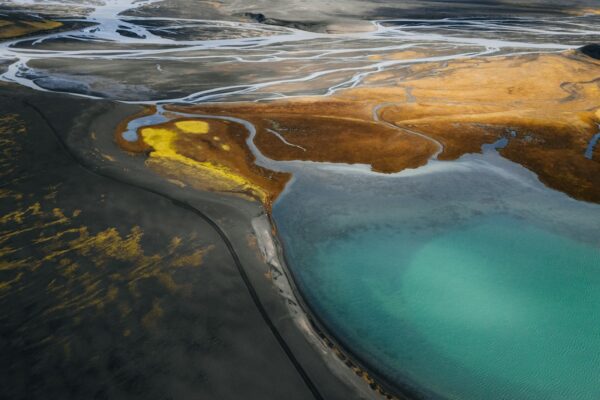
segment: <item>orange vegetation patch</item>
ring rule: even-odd
[[[122,124],[116,135],[117,142],[124,148],[133,152],[148,153],[147,165],[177,184],[188,184],[199,189],[230,193],[259,200],[268,208],[283,189],[289,179],[289,175],[271,171],[256,165],[255,159],[245,143],[248,133],[243,127],[233,122],[217,120],[185,119],[177,119],[164,124],[144,127],[138,131],[138,141],[128,142],[122,139],[121,134],[126,124]]]
[[[260,150],[270,158],[278,160],[306,160],[356,164],[369,164],[374,171],[387,173],[399,171],[408,167],[417,167],[425,164],[433,148],[434,144],[414,135],[407,135],[397,129],[379,123],[357,119],[323,116],[305,116],[278,114],[272,114],[265,118],[261,118],[255,122],[259,133],[255,141]]]
[[[401,130],[372,120],[372,106],[362,107],[355,106],[351,108],[342,103],[324,102],[302,102],[220,105],[212,105],[202,106],[202,112],[218,114],[230,114],[249,121],[255,125],[257,132],[255,143],[262,153],[273,160],[300,160],[355,164],[369,164],[374,171],[390,173],[424,165],[435,148],[434,144],[418,136],[407,134]]]
[[[600,202],[600,157],[586,159],[583,154],[590,139],[597,131],[600,120],[600,62],[575,52],[551,55],[530,55],[462,60],[446,64],[426,64],[413,69],[412,75],[390,78],[390,73],[386,72],[385,86],[349,89],[326,98],[308,98],[262,103],[213,104],[193,107],[191,111],[239,116],[257,125],[256,145],[270,158],[281,160],[295,159],[370,164],[376,171],[391,172],[422,165],[437,149],[433,142],[409,133],[418,132],[441,143],[444,149],[438,158],[451,161],[466,153],[480,152],[482,145],[506,137],[510,142],[501,154],[537,173],[543,182],[578,199]],[[384,122],[378,123],[371,115],[378,104],[377,118]]]
[[[372,75],[371,86],[348,89],[327,97],[309,97],[260,103],[230,103],[189,106],[169,106],[168,110],[238,117],[253,123],[257,129],[255,144],[267,156],[276,160],[302,160],[368,164],[378,172],[393,172],[422,165],[443,145],[439,159],[453,160],[466,153],[480,152],[482,144],[491,143],[503,137],[509,139],[508,146],[501,150],[502,155],[534,171],[546,184],[579,199],[600,202],[600,157],[597,150],[592,160],[585,158],[584,153],[589,140],[597,132],[600,121],[600,62],[575,52],[560,54],[536,55],[468,59],[447,63],[420,64],[403,70],[401,74],[394,70]],[[234,152],[190,150],[207,139],[201,135],[189,136],[181,140],[180,154],[193,151],[188,157],[214,162],[231,163],[231,167],[252,175],[255,182],[271,182],[271,200],[288,178],[276,173],[274,183],[267,170],[251,166],[253,161],[244,142],[247,133],[241,125],[226,124],[222,128],[237,147]]]
[[[597,157],[591,160],[585,158],[584,153],[589,140],[598,130],[600,103],[600,62],[572,52],[561,55],[532,55],[481,60],[476,59],[452,63],[438,70],[436,75],[404,81],[398,86],[410,88],[415,100],[412,104],[399,103],[382,109],[380,117],[399,126],[416,130],[440,141],[446,148],[439,158],[448,160],[455,159],[465,153],[478,151],[481,145],[507,136],[509,145],[501,151],[502,155],[536,172],[543,182],[574,197],[600,203],[600,161]]]

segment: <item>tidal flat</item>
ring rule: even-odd
[[[0,348],[5,356],[0,365],[0,397],[18,398],[299,399],[596,400],[600,395],[600,295],[600,59],[600,14],[594,1],[579,0],[567,5],[550,0],[493,2],[393,1],[299,2],[109,0],[82,2],[15,0],[0,4],[0,209]]]

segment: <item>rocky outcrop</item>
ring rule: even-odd
[[[589,44],[579,48],[580,52],[586,55],[595,59],[600,60],[600,44]]]

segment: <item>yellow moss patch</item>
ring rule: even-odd
[[[154,150],[153,154],[156,153],[164,157],[170,158],[172,157],[177,158],[178,154],[174,149],[173,145],[176,135],[174,131],[167,129],[150,127],[148,128],[143,128],[140,132],[144,142],[152,146]]]
[[[231,149],[229,145],[225,144],[224,144],[221,146],[223,150],[228,151],[232,150]]]
[[[187,120],[183,121],[179,121],[175,123],[175,126],[182,131],[186,133],[197,134],[205,134],[209,132],[209,125],[207,122],[198,120]]]
[[[176,143],[178,136],[176,131],[163,127],[159,128],[155,127],[149,127],[141,129],[140,133],[144,142],[153,148],[150,157],[175,161],[194,168],[212,180],[228,182],[233,190],[237,188],[257,196],[263,203],[267,202],[268,196],[266,192],[259,186],[224,165],[209,161],[198,161],[180,154],[176,148]],[[196,132],[199,132],[201,126],[206,123],[202,121],[179,121],[175,123],[177,128],[183,130],[179,125],[183,123],[191,123],[186,127],[190,128],[197,127]],[[190,124],[198,122],[198,126]],[[204,130],[208,133],[208,127]]]
[[[56,207],[49,207],[33,201],[28,204],[14,204],[15,209],[4,218],[0,218],[0,270],[2,274],[0,281],[0,300],[16,291],[25,290],[34,282],[43,278],[38,274],[41,269],[52,276],[44,284],[47,301],[44,315],[61,315],[65,312],[76,313],[84,309],[95,308],[100,311],[109,307],[118,307],[124,315],[131,310],[119,306],[120,300],[134,294],[138,282],[157,281],[171,293],[186,295],[189,291],[189,283],[179,278],[178,271],[184,268],[195,268],[201,265],[205,256],[214,246],[197,247],[195,234],[185,238],[175,237],[158,252],[149,254],[144,249],[142,244],[143,230],[136,225],[123,233],[113,227],[106,227],[99,231],[92,231],[79,220],[80,210],[63,210]],[[7,238],[14,239],[21,247],[3,245]]]
[[[211,251],[215,246],[211,245],[205,248],[199,249],[191,254],[174,259],[170,266],[173,267],[191,267],[191,266],[195,267],[201,265],[206,254]]]

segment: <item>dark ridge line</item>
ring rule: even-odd
[[[178,207],[191,212],[200,217],[212,227],[223,241],[232,257],[239,273],[254,303],[262,317],[280,346],[316,400],[325,400],[314,383],[312,381],[269,316],[249,278],[234,247],[227,235],[217,223],[205,214],[188,203],[169,196],[154,189],[148,188],[133,182],[128,182],[107,174],[88,164],[71,150],[52,123],[40,109],[26,100],[22,100],[24,104],[36,112],[48,126],[63,149],[74,162],[85,170],[93,174],[112,181],[139,189],[153,194],[168,200]]]
[[[588,44],[579,48],[578,51],[594,59],[599,60],[600,60],[600,43],[591,43],[593,44]]]

